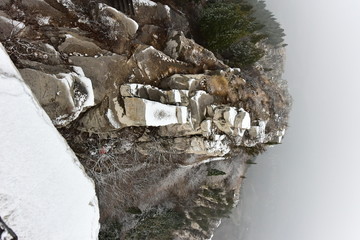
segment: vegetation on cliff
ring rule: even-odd
[[[210,49],[223,57],[226,63],[232,66],[245,67],[253,64],[265,55],[265,51],[258,44],[261,40],[276,47],[283,43],[284,31],[276,21],[271,12],[265,9],[265,2],[254,0],[245,0],[241,1],[237,0],[225,0],[223,1],[217,1],[206,4],[200,15],[200,33],[206,47]]]
[[[223,1],[225,2],[210,3],[202,10],[200,21],[200,29],[202,37],[205,41],[206,46],[213,51],[221,55],[230,65],[239,67],[251,65],[261,58],[264,54],[264,51],[256,46],[256,43],[268,36],[260,32],[263,27],[252,15],[253,11],[251,5],[240,3]]]

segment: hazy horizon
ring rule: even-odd
[[[357,25],[360,21],[360,1],[350,0],[341,1],[279,0],[267,0],[268,9],[272,11],[285,30],[287,47],[287,59],[284,79],[288,80],[290,91],[294,100],[293,107],[290,117],[290,126],[283,144],[272,149],[258,158],[258,164],[250,168],[242,194],[241,214],[238,233],[239,240],[356,240],[360,239],[360,176],[359,172],[360,164],[357,148],[360,130],[357,122],[360,116],[360,109],[355,104],[359,102],[360,79],[357,75],[357,70],[360,65],[359,55],[360,51],[360,30]],[[215,240],[222,240],[221,235],[215,234]]]

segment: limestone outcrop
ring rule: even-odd
[[[243,109],[221,104],[216,104],[213,96],[202,90],[197,90],[192,84],[196,82],[195,78],[202,79],[206,79],[207,75],[196,75],[192,79],[190,74],[182,78],[179,74],[174,81],[174,78],[165,79],[165,83],[160,85],[168,85],[171,90],[164,90],[148,85],[127,83],[120,86],[120,94],[109,101],[107,110],[89,112],[79,121],[83,129],[87,131],[98,132],[111,131],[133,126],[142,127],[159,127],[159,135],[163,137],[173,137],[172,146],[180,152],[202,155],[219,156],[223,156],[229,153],[230,149],[226,144],[232,142],[238,146],[243,145],[249,147],[269,141],[266,133],[265,133],[266,121],[254,121],[258,124],[253,126],[249,113]],[[277,131],[273,138],[279,139],[281,131]],[[227,150],[215,151],[216,147],[223,148],[223,144]],[[170,86],[178,86],[182,82],[181,89],[173,88]],[[250,137],[243,140],[245,133]],[[104,126],[109,126],[107,130],[104,130]]]

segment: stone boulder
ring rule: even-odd
[[[71,63],[82,68],[85,74],[85,76],[91,79],[94,91],[95,104],[99,103],[107,96],[118,96],[119,86],[130,76],[131,70],[132,65],[127,63],[127,59],[125,56],[115,55],[111,56],[103,56],[96,58],[81,56],[73,56],[69,58]]]
[[[19,59],[19,63],[21,64],[22,68],[29,68],[31,69],[40,71],[48,74],[52,74],[65,73],[70,72],[69,67],[69,66],[61,64],[57,65],[50,65],[42,63],[37,61],[33,61],[24,59]]]
[[[164,51],[164,53],[168,55],[174,59],[186,62],[186,63],[190,63],[194,65],[199,67],[204,70],[211,69],[223,69],[228,67],[223,62],[217,59],[213,53],[195,42],[194,40],[186,38],[183,32],[176,31],[172,31],[169,35],[169,39],[166,44]]]
[[[0,11],[0,40],[3,41],[12,41],[12,38],[19,35],[25,28],[25,24],[21,22],[11,19],[5,12],[1,11]]]
[[[0,1],[0,9],[7,7],[11,4],[11,0],[4,0]]]
[[[20,8],[23,9],[26,14],[25,17],[30,20],[36,20],[38,25],[52,25],[59,26],[69,21],[64,7],[56,2],[40,0],[27,0],[25,1],[20,1]]]
[[[220,156],[220,157],[224,156],[230,152],[230,147],[226,139],[226,135],[214,135],[212,140],[201,137],[181,138],[175,138],[172,147],[180,151],[191,154],[201,155],[214,156],[212,157]]]
[[[142,26],[137,37],[137,41],[138,40],[144,44],[147,45],[153,46],[156,50],[161,50],[165,47],[167,39],[167,31],[165,28],[150,24],[145,24],[147,25]]]
[[[267,121],[262,120],[258,120],[257,123],[257,125],[251,126],[249,130],[248,131],[250,138],[246,139],[245,138],[244,145],[247,147],[252,147],[260,143],[264,143],[269,141],[271,139],[267,139],[268,135],[266,133],[266,127]]]
[[[99,3],[93,12],[93,17],[95,21],[100,23],[104,29],[106,36],[109,40],[113,42],[111,49],[116,53],[121,54],[128,51],[130,40],[134,38],[136,33],[138,29],[138,23],[132,19],[121,12],[105,4]]]
[[[24,80],[29,86],[41,105],[58,128],[66,125],[77,118],[81,112],[85,110],[85,109],[94,105],[94,97],[91,80],[85,77],[80,67],[74,67],[74,72],[62,73],[55,75],[42,72],[37,70],[29,69],[21,69],[20,72]]]
[[[187,18],[180,12],[173,9],[167,5],[162,5],[164,4],[154,2],[150,0],[145,1],[141,0],[133,0],[135,10],[135,14],[134,18],[140,25],[144,25],[149,24],[156,25],[163,28],[168,29],[176,30],[184,32],[185,34],[189,32],[189,24]]]
[[[63,53],[65,53],[69,55],[76,55],[78,54],[86,56],[90,56],[92,57],[108,53],[108,52],[102,49],[92,40],[74,33],[69,33],[64,35],[65,40],[58,46],[58,50]]]
[[[270,141],[269,140],[269,144],[281,144],[286,131],[285,129],[281,129],[283,130],[279,130],[274,133]]]
[[[156,87],[160,82],[160,80],[169,76],[176,73],[181,73],[192,72],[197,71],[192,66],[183,62],[175,60],[171,58],[162,52],[158,50],[151,46],[140,45],[135,51],[131,58],[132,62],[136,63],[138,69],[134,73],[134,78],[131,82],[146,83],[150,83]]]
[[[163,126],[173,124],[181,124],[186,123],[188,117],[187,114],[187,107],[175,106],[161,103],[144,99],[136,98],[125,98],[124,103],[126,114],[126,119],[130,126]],[[121,118],[119,122],[125,122]]]
[[[187,90],[191,93],[195,91],[196,90],[201,90],[206,89],[201,85],[210,77],[204,74],[175,74],[161,80],[160,87],[166,89],[176,89]]]
[[[200,90],[201,91],[196,91],[195,95],[190,98],[190,107],[192,122],[193,126],[198,127],[199,127],[201,122],[205,119],[206,111],[206,107],[214,103],[214,97],[211,95],[205,92]]]

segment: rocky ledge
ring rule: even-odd
[[[78,157],[89,175],[95,182],[100,205],[101,223],[100,239],[210,239],[221,218],[226,216],[236,204],[247,165],[253,163],[254,157],[266,149],[267,145],[280,144],[285,133],[291,101],[287,89],[286,82],[281,79],[285,52],[283,46],[273,46],[264,42],[265,56],[253,66],[242,69],[230,67],[213,53],[193,40],[193,18],[189,13],[198,13],[206,1],[190,2],[179,8],[179,1],[173,0],[163,1],[133,0],[133,13],[130,17],[115,8],[120,6],[119,1],[45,0],[3,0],[0,4],[0,40],[39,102]]]

